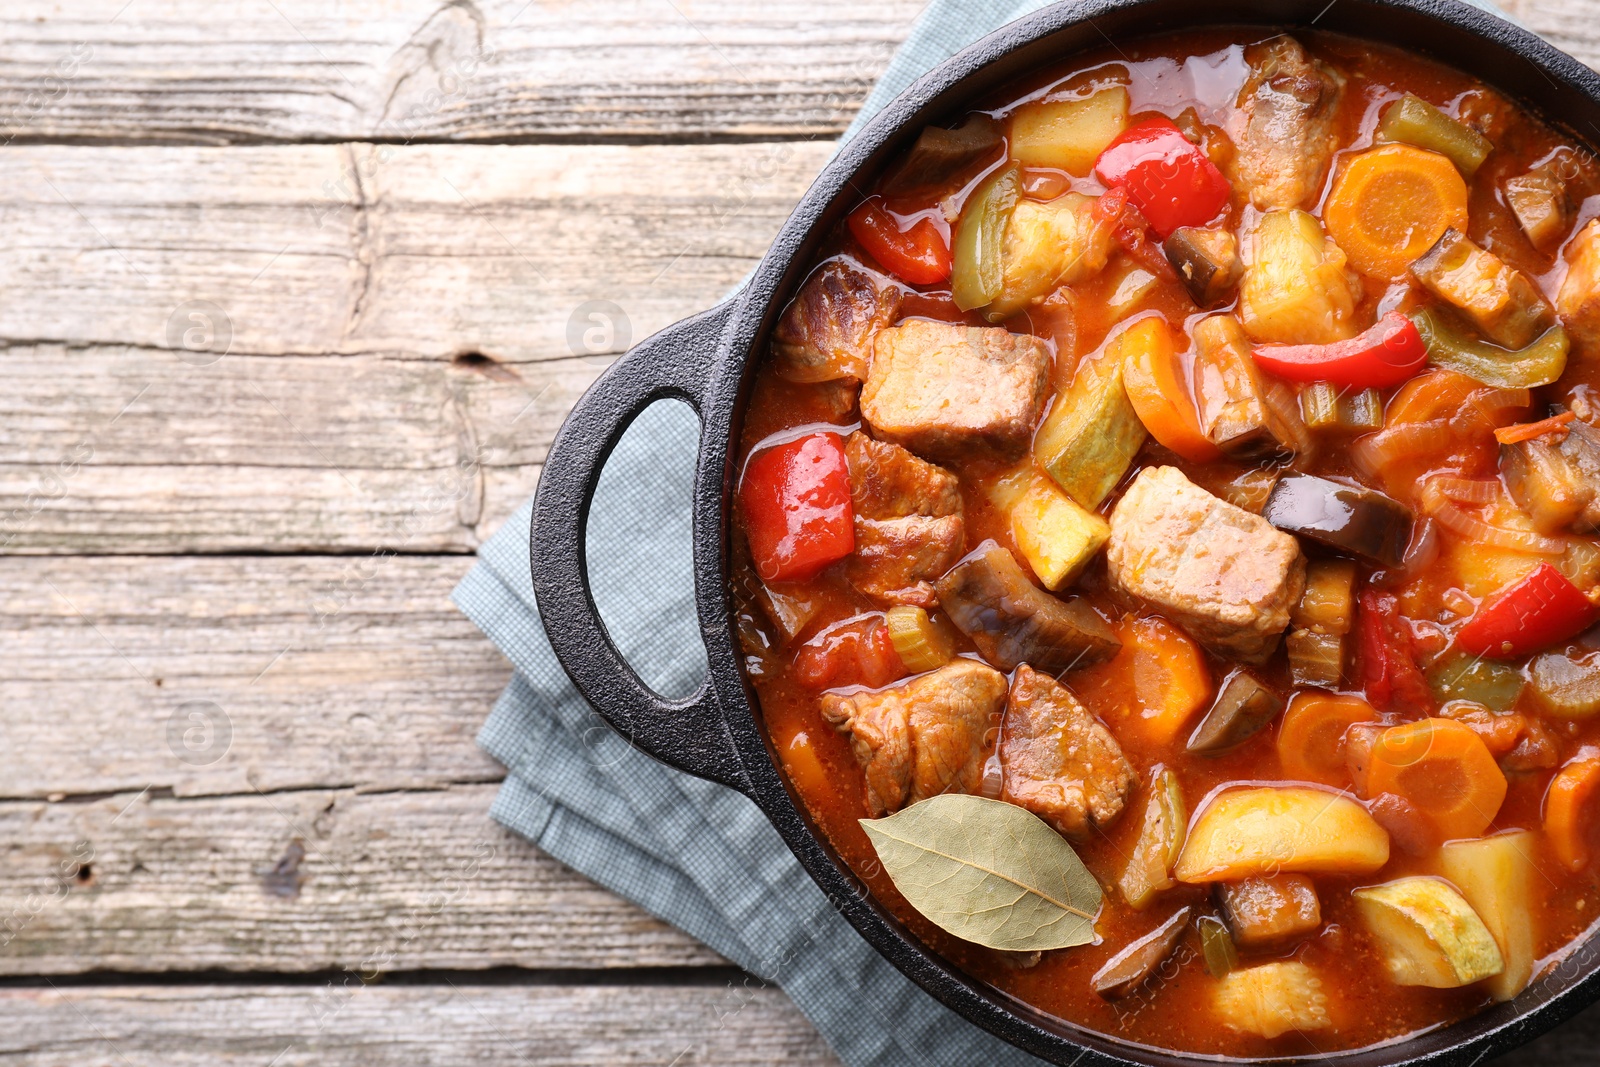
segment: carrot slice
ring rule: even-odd
[[[1374,797],[1388,792],[1402,798],[1424,813],[1447,839],[1479,837],[1490,827],[1503,804],[1509,785],[1483,740],[1473,730],[1453,720],[1433,718],[1389,728],[1373,746],[1364,795]]]
[[[1154,745],[1168,745],[1184,738],[1198,712],[1210,702],[1213,692],[1204,656],[1195,642],[1175,626],[1158,617],[1124,619],[1115,629],[1123,647],[1113,659],[1074,674],[1074,691],[1122,737],[1130,730]]]
[[[1279,727],[1277,746],[1283,774],[1288,779],[1342,787],[1348,780],[1345,739],[1350,728],[1357,724],[1376,721],[1378,717],[1372,706],[1360,698],[1316,692],[1300,692],[1292,699]]]
[[[1468,188],[1454,164],[1441,154],[1402,144],[1387,144],[1353,156],[1345,164],[1336,179],[1323,213],[1327,231],[1357,270],[1374,277],[1396,282],[1405,280],[1410,264],[1428,251],[1450,227],[1465,232],[1468,221]]]
[[[1198,416],[1181,368],[1172,331],[1162,319],[1152,317],[1138,321],[1118,338],[1124,354],[1124,387],[1135,412],[1150,434],[1164,446],[1188,460],[1199,463],[1221,458],[1221,451],[1201,432]]]
[[[1575,413],[1569,411],[1540,421],[1513,425],[1496,429],[1493,434],[1500,444],[1506,445],[1529,441],[1550,433],[1565,433],[1565,427],[1575,419]]]
[[[1600,748],[1585,746],[1554,778],[1544,799],[1544,830],[1559,861],[1573,872],[1581,872],[1590,864],[1589,830],[1592,824],[1585,816],[1586,809],[1600,787]]]

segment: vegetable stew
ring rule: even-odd
[[[1589,148],[1467,74],[1352,38],[1225,29],[1125,44],[1040,73],[916,140],[840,224],[777,326],[743,416],[734,544],[739,633],[769,739],[794,792],[841,857],[913,934],[976,978],[1069,1022],[1152,1047],[1249,1058],[1360,1048],[1452,1021],[1516,995],[1600,921],[1600,170]]]

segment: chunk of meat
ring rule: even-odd
[[[1573,345],[1571,357],[1567,373],[1569,380],[1584,381],[1593,380],[1596,371],[1600,369],[1600,218],[1589,222],[1572,241],[1568,251],[1569,268],[1558,294],[1557,311]]]
[[[998,745],[1003,774],[1002,799],[1030,810],[1068,837],[1082,837],[1093,829],[1107,827],[1119,817],[1136,785],[1135,773],[1112,734],[1062,684],[1024,664],[1017,668],[1011,686]]]
[[[1346,80],[1330,67],[1311,58],[1293,37],[1282,36],[1248,48],[1245,55],[1253,70],[1241,93],[1237,104],[1243,113],[1243,131],[1237,140],[1236,175],[1255,206],[1263,210],[1309,206],[1320,193],[1337,140],[1334,122]]]
[[[1107,557],[1113,586],[1156,608],[1218,654],[1259,661],[1271,653],[1289,622],[1289,609],[1297,603],[1304,588],[1306,565],[1296,540],[1260,518],[1197,487],[1176,468],[1160,467],[1143,469],[1113,511]]]
[[[932,460],[956,460],[980,451],[1015,460],[1026,451],[1045,404],[1051,360],[1045,344],[1033,336],[1011,334],[1003,328],[981,328],[924,320],[911,320],[879,333],[861,399],[862,417],[880,439],[892,441]]]
[[[1046,203],[1025,198],[1017,203],[1006,229],[1003,248],[1003,288],[1000,296],[992,303],[987,313],[996,321],[1007,317],[1042,299],[1061,286],[1075,284],[1103,271],[1115,246],[1113,227],[1097,215],[1097,198],[1070,191]]]
[[[846,461],[849,469],[857,549],[846,566],[849,579],[859,590],[882,604],[910,604],[931,609],[938,603],[932,583],[958,561],[965,550],[965,530],[958,479],[946,470],[920,459],[899,445],[877,441],[859,430],[846,441]]]
[[[972,793],[979,787],[991,743],[990,737],[1000,718],[1007,690],[1005,675],[971,659],[958,659],[938,670],[882,691],[823,695],[821,708],[824,718],[850,737],[854,755],[865,772],[867,809],[876,818],[908,805],[949,791]]]
[[[1055,676],[1109,659],[1121,649],[1121,643],[1103,619],[1084,600],[1061,601],[1034,585],[1008,550],[988,540],[935,584],[942,607],[951,620],[970,638],[987,661],[1009,672],[1025,661]]]
[[[809,278],[784,313],[774,331],[772,349],[777,373],[788,380],[804,383],[865,378],[877,333],[891,325],[898,316],[903,292],[891,280],[843,257],[828,261]]]

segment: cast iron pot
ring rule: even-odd
[[[1190,27],[1244,24],[1325,29],[1395,45],[1479,75],[1569,130],[1600,131],[1600,76],[1525,30],[1452,0],[1089,0],[1054,5],[985,37],[920,80],[885,109],[828,165],[797,207],[749,282],[724,304],[663,330],[622,357],[580,401],[552,443],[540,482],[532,531],[532,579],[546,631],[562,666],[602,716],[637,747],[673,767],[733,787],[757,803],[804,866],[852,925],[900,970],[943,1003],[984,1029],[1051,1062],[1089,1067],[1189,1067],[1215,1059],[1146,1049],[1075,1027],[969,978],[920,944],[876,902],[825,842],[777,769],[736,644],[729,580],[734,462],[744,399],[774,323],[810,269],[823,236],[860,200],[860,190],[928,124],[953,122],[977,100],[1027,72],[1111,41]],[[699,622],[709,658],[709,676],[695,695],[667,702],[647,688],[619,655],[599,619],[586,580],[585,526],[599,470],[628,425],[645,407],[666,397],[692,404],[702,423],[693,505],[694,554]],[[1349,1067],[1391,1067],[1427,1064],[1469,1067],[1533,1039],[1600,998],[1600,942],[1597,937],[1514,1001],[1407,1041],[1322,1058]]]

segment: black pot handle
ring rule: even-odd
[[[701,408],[717,364],[721,338],[737,304],[732,301],[682,321],[645,340],[616,362],[581,398],[553,440],[542,472],[535,501],[531,537],[532,581],[542,621],[555,655],[578,689],[615,730],[642,751],[680,770],[743,790],[749,789],[708,675],[694,695],[680,701],[664,700],[642,681],[613,644],[597,612],[589,584],[586,555],[587,522],[600,471],[627,428],[642,411],[660,398],[680,398],[704,417]]]

